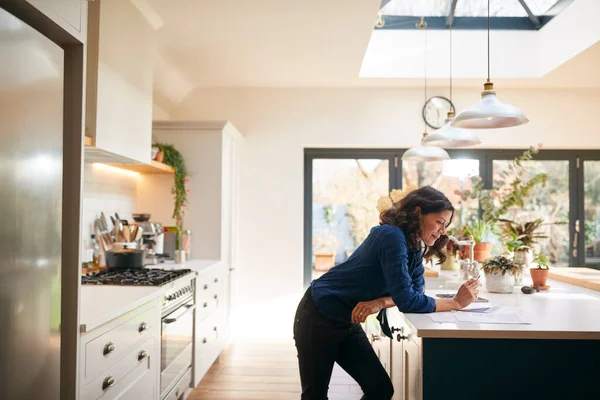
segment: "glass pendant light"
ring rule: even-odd
[[[496,96],[493,84],[490,79],[490,43],[489,39],[490,33],[490,27],[489,0],[488,1],[488,76],[487,81],[484,85],[481,101],[473,106],[462,112],[452,121],[451,125],[458,128],[477,129],[485,129],[511,127],[525,124],[529,121],[519,108],[512,105],[501,102]]]
[[[453,148],[473,146],[481,143],[481,142],[477,135],[470,130],[452,127],[450,123],[454,120],[455,114],[455,110],[452,108],[448,113],[445,125],[423,139],[423,143],[432,146],[436,146],[444,148]],[[450,103],[453,104],[452,99],[452,25],[450,25],[449,30],[450,43],[449,52],[450,56],[449,65],[450,71],[449,75],[450,79]]]
[[[450,159],[449,154],[442,148],[423,144],[424,139],[427,138],[428,134],[425,127],[425,131],[423,135],[423,139],[421,141],[421,145],[408,149],[410,150],[405,151],[401,158],[404,161],[440,161]],[[425,83],[424,85],[425,101],[427,101],[427,39],[426,29],[427,25],[422,16],[421,20],[417,27],[425,30],[425,64]]]

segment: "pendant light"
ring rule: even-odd
[[[423,139],[421,141],[422,144],[405,151],[401,158],[404,161],[440,161],[450,159],[450,157],[446,151],[442,148],[428,145],[425,145],[423,142],[428,135],[427,131],[427,127],[425,124],[425,131],[423,135]],[[421,21],[416,26],[425,30],[425,44],[424,51],[425,63],[424,61],[425,69],[424,91],[425,97],[425,101],[427,101],[427,36],[426,29],[427,25],[423,17],[421,17]]]
[[[454,108],[451,108],[447,114],[447,118],[444,126],[434,132],[422,140],[424,144],[446,148],[453,148],[473,146],[481,143],[481,142],[477,135],[470,130],[452,127],[450,123],[454,120],[455,114]],[[449,64],[450,74],[449,72],[450,82],[449,86],[450,90],[450,103],[453,104],[452,99],[452,25],[449,26],[449,36],[450,40],[449,53],[450,55]]]
[[[511,127],[525,124],[529,121],[519,108],[502,102],[496,97],[493,84],[490,79],[490,5],[490,0],[488,0],[488,76],[487,81],[484,85],[484,90],[482,93],[481,101],[459,114],[451,124],[453,127],[472,129],[485,129]]]

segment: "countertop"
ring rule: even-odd
[[[153,286],[148,287],[132,286],[104,285],[81,285],[80,308],[80,332],[87,332],[116,318],[146,303],[163,294],[164,288]],[[166,263],[150,266],[146,268],[157,268],[169,270],[176,269],[190,269],[197,273],[222,263],[222,261],[216,260],[191,260],[182,264]]]
[[[105,285],[81,285],[80,308],[80,332],[87,332],[112,320],[162,295],[164,288],[153,286],[127,286]]]
[[[600,270],[582,267],[572,267],[568,268],[550,268],[548,276],[555,280],[597,291],[600,291]]]
[[[418,337],[425,338],[515,338],[554,339],[600,339],[600,293],[587,289],[554,280],[547,280],[551,290],[528,295],[521,293],[520,287],[515,287],[515,291],[511,294],[495,294],[487,292],[484,285],[480,290],[480,296],[486,298],[495,306],[515,306],[521,308],[521,314],[531,325],[504,324],[450,323],[435,323],[428,314],[401,314],[396,307],[390,309],[389,317],[391,324],[401,317],[415,331]],[[438,293],[451,293],[457,290],[451,290],[429,289],[425,293],[433,298]]]

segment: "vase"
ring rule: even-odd
[[[447,257],[445,261],[441,264],[441,270],[456,271],[460,270],[460,265],[456,256],[454,255],[447,255]]]
[[[546,286],[548,275],[548,269],[546,269],[532,268],[531,270],[530,268],[531,277],[534,285],[542,286]]]
[[[514,289],[515,283],[515,278],[512,272],[507,272],[503,275],[501,271],[496,273],[490,273],[485,275],[486,281],[486,289],[491,293],[512,293]]]
[[[474,260],[479,261],[477,262],[482,262],[489,258],[490,258],[492,249],[492,243],[488,242],[478,242],[480,243],[476,243],[473,250],[474,254]]]
[[[523,285],[526,279],[528,279],[530,275],[529,272],[529,267],[533,260],[533,253],[529,249],[525,250],[519,250],[515,251],[514,255],[514,259],[515,263],[522,265],[521,273],[515,277],[515,285]]]

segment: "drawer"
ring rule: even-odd
[[[180,382],[168,393],[164,400],[178,400],[186,391],[188,389],[192,387],[192,369],[190,368],[184,375]]]
[[[156,338],[151,338],[128,353],[116,364],[84,387],[82,391],[82,400],[93,400],[100,399],[104,400],[121,399],[133,399],[137,398],[124,396],[122,395],[139,391],[146,393],[151,386],[156,384],[156,372],[158,367],[159,355],[154,353],[156,348],[155,343]]]
[[[198,275],[196,289],[197,293],[196,300],[197,309],[196,313],[197,317],[197,321],[200,321],[213,313],[225,299],[224,292],[224,281],[225,273],[224,268],[220,267],[213,270],[199,276]]]
[[[158,337],[160,334],[160,327],[156,322],[157,310],[155,306],[143,312],[134,316],[120,325],[90,341],[85,346],[85,363],[84,382],[86,383],[96,378],[99,374],[115,365],[124,355],[128,353],[131,347],[151,337]]]

